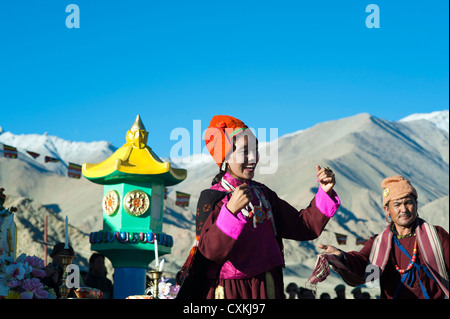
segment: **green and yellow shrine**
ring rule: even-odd
[[[173,168],[170,163],[162,161],[147,144],[148,134],[138,114],[134,123],[126,135],[126,143],[107,159],[102,162],[95,164],[83,163],[82,174],[89,180],[95,183],[104,185],[104,191],[102,203],[103,211],[103,230],[90,233],[91,250],[96,251],[106,256],[111,262],[114,268],[114,299],[122,299],[132,295],[143,295],[145,290],[145,277],[148,266],[155,258],[155,247],[157,247],[159,256],[170,253],[174,241],[171,236],[162,232],[164,200],[164,188],[181,182],[187,177],[187,170]]]

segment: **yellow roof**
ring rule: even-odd
[[[139,115],[138,115],[135,122],[127,133],[126,138],[126,143],[107,159],[102,162],[95,164],[84,163],[82,167],[82,172],[85,177],[93,182],[101,184],[111,184],[126,181],[140,181],[144,182],[152,180],[159,179],[161,183],[168,186],[177,184],[182,181],[187,177],[187,171],[184,169],[173,168],[169,162],[164,162],[146,145],[148,136],[148,133],[143,125]]]

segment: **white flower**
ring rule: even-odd
[[[6,273],[12,277],[18,280],[23,280],[26,273],[26,270],[23,264],[21,263],[13,263],[6,268]]]

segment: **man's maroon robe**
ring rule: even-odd
[[[396,290],[401,281],[401,275],[395,268],[394,261],[400,269],[406,269],[411,259],[406,256],[394,243],[391,248],[390,257],[380,278],[381,299],[393,299]],[[363,278],[366,268],[369,263],[369,258],[374,240],[378,235],[374,235],[366,242],[364,246],[359,252],[355,251],[345,253],[346,265],[354,274]],[[431,299],[438,299],[446,297],[444,293],[436,281],[430,278],[424,271],[419,271],[419,278]],[[401,299],[425,298],[417,276],[415,277],[411,287],[404,283],[399,290],[396,298]],[[447,274],[449,270],[449,235],[441,226],[435,226],[442,245]],[[401,244],[408,252],[412,256],[416,236],[411,236],[399,240]],[[424,266],[423,257],[419,248],[416,263]]]

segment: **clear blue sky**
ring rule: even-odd
[[[122,1],[62,0],[28,1],[14,0],[0,4],[0,127],[15,134],[45,133],[74,141],[108,140],[118,147],[125,143],[125,134],[139,113],[149,133],[149,144],[159,156],[166,157],[176,142],[169,139],[173,128],[182,127],[192,131],[193,120],[201,120],[204,130],[214,114],[232,114],[255,128],[277,128],[280,136],[329,120],[337,119],[364,112],[389,120],[397,120],[410,114],[448,109],[449,90],[448,1],[349,0],[295,1],[199,1],[195,0],[169,1],[136,0]],[[366,28],[366,6],[371,3],[377,4],[380,10],[380,29]],[[66,28],[66,5],[77,4],[80,10],[80,29]]]

